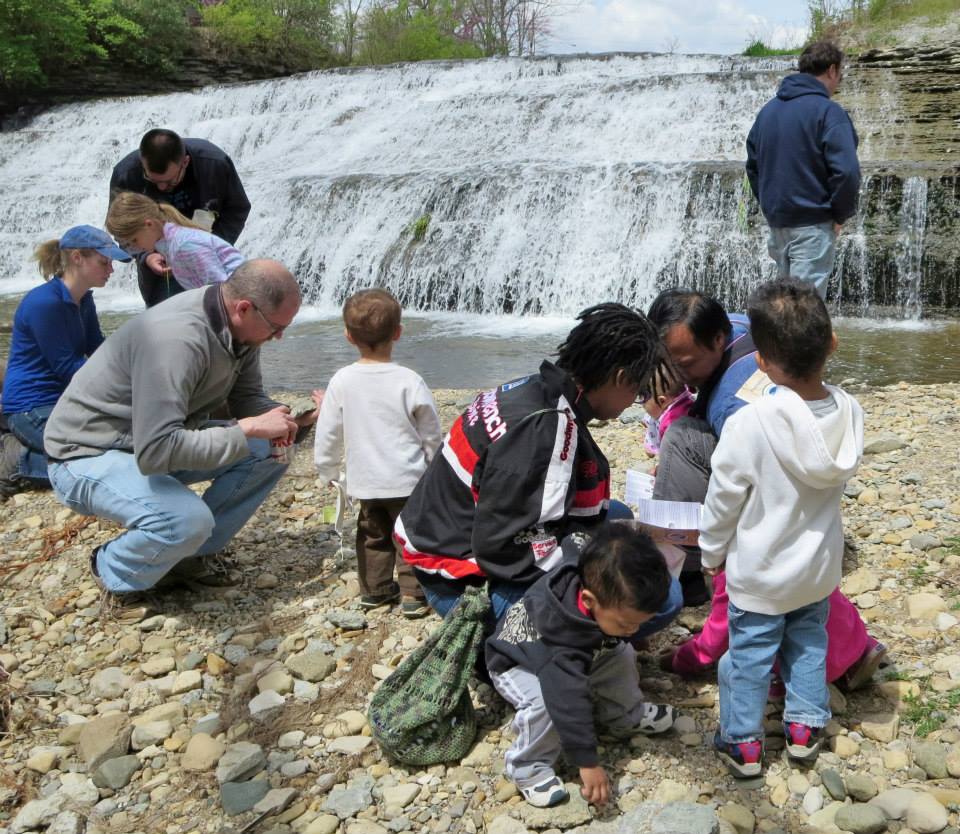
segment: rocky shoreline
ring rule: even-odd
[[[222,595],[171,592],[161,598],[163,614],[129,628],[101,616],[98,593],[86,571],[89,549],[113,535],[110,524],[77,517],[44,492],[23,493],[6,503],[0,529],[0,662],[10,675],[0,686],[0,760],[0,834],[127,832],[237,832],[317,834],[477,834],[521,834],[525,831],[666,832],[957,832],[960,793],[960,467],[960,385],[900,386],[856,392],[867,413],[869,454],[844,499],[845,526],[857,549],[843,584],[877,638],[889,647],[892,664],[874,685],[845,697],[835,690],[829,748],[810,771],[787,767],[778,751],[777,722],[771,720],[765,775],[751,783],[735,785],[709,749],[717,717],[715,682],[687,682],[657,670],[656,652],[696,628],[705,612],[687,610],[641,659],[641,681],[650,698],[675,704],[681,716],[676,729],[662,738],[604,742],[603,756],[617,791],[616,806],[597,814],[573,790],[571,803],[547,811],[528,807],[502,777],[502,754],[510,742],[509,712],[484,684],[474,690],[482,727],[474,750],[460,763],[417,770],[391,766],[370,738],[364,714],[371,690],[438,624],[435,616],[410,623],[394,611],[360,612],[352,540],[354,519],[348,515],[343,546],[322,518],[334,495],[313,478],[310,449],[299,449],[290,473],[233,544],[231,556],[245,575],[243,587]],[[645,460],[638,414],[594,429],[614,468],[614,495],[622,495],[625,468]],[[435,395],[446,427],[469,395],[439,390]]]

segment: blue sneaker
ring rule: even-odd
[[[723,741],[720,731],[716,731],[713,742],[715,750],[730,772],[736,778],[748,778],[760,775],[762,767],[763,743],[760,739],[737,743]]]

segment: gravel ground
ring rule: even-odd
[[[0,662],[7,671],[0,708],[7,731],[0,739],[0,832],[277,832],[371,834],[391,832],[520,834],[529,830],[728,832],[956,831],[960,789],[960,645],[960,534],[958,385],[900,386],[857,393],[867,413],[869,454],[843,500],[848,536],[858,547],[843,584],[877,638],[889,646],[892,663],[872,686],[846,697],[835,691],[829,747],[812,770],[790,769],[781,758],[773,720],[764,777],[736,786],[708,747],[717,719],[715,682],[687,682],[657,670],[658,651],[684,638],[702,622],[706,610],[687,610],[640,658],[642,683],[650,698],[676,705],[681,718],[666,737],[605,743],[602,754],[617,790],[616,806],[597,813],[578,799],[546,812],[527,807],[501,775],[503,752],[510,745],[509,711],[484,684],[474,690],[481,726],[475,749],[461,763],[418,770],[391,766],[370,738],[364,715],[371,691],[439,622],[435,616],[411,623],[394,611],[360,613],[350,515],[343,546],[322,517],[334,494],[313,478],[310,449],[300,449],[288,476],[236,539],[230,552],[245,577],[241,588],[219,595],[174,591],[161,596],[162,615],[126,628],[100,614],[99,595],[85,568],[90,549],[116,533],[110,524],[77,517],[44,492],[23,493],[6,503],[0,527]],[[614,467],[614,495],[622,495],[624,470],[645,459],[639,415],[632,413],[594,430]],[[438,390],[436,398],[447,426],[470,393]]]

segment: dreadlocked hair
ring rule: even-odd
[[[623,370],[628,382],[646,388],[663,358],[661,343],[657,330],[643,313],[618,303],[608,302],[588,307],[577,316],[579,323],[571,330],[566,339],[557,349],[557,365],[570,374],[585,391],[595,390],[614,377],[619,370]]]

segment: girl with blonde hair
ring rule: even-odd
[[[165,281],[172,276],[183,289],[191,289],[225,281],[245,259],[232,245],[191,221],[170,204],[157,202],[143,195],[130,192],[119,192],[112,201],[105,222],[106,228],[124,248],[133,253],[156,253],[160,258],[147,257],[148,272],[160,270]]]
[[[61,238],[46,241],[38,246],[34,255],[46,283],[33,289],[24,296],[15,312],[9,354],[2,392],[3,419],[11,431],[0,438],[0,500],[19,490],[22,481],[46,483],[47,460],[43,448],[43,429],[52,409],[75,373],[104,340],[91,290],[105,286],[113,270],[113,260],[130,261],[130,255],[116,246],[104,231],[87,225],[70,228]]]

